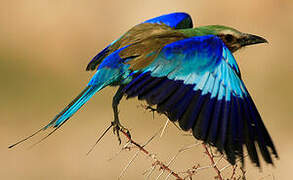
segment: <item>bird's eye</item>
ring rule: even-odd
[[[226,42],[231,42],[235,39],[234,38],[231,34],[227,34],[225,37]]]

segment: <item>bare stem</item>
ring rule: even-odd
[[[159,166],[161,170],[164,170],[168,172],[173,176],[177,178],[175,179],[182,180],[184,179],[178,175],[178,174],[171,169],[161,161],[159,160],[152,154],[142,146],[129,137],[129,135],[125,132],[121,130],[120,130],[125,137],[127,138],[129,142],[135,146],[142,152],[146,155],[152,158],[154,161],[153,165],[155,166]]]
[[[221,172],[218,168],[214,160],[214,157],[212,153],[211,154],[207,147],[208,146],[204,144],[204,143],[202,144],[205,150],[205,152],[208,156],[210,158],[211,164],[211,165],[215,170],[217,174],[217,178],[220,180],[224,180],[223,179],[221,175]]]

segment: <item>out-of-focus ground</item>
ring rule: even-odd
[[[85,155],[98,136],[109,124],[112,119],[111,101],[115,88],[106,88],[94,97],[89,103],[58,131],[44,142],[31,149],[27,148],[40,137],[14,149],[7,149],[8,145],[31,133],[44,125],[50,120],[82,90],[93,73],[85,71],[86,65],[95,54],[134,25],[147,19],[159,15],[176,11],[182,11],[187,12],[193,17],[195,25],[220,24],[232,26],[242,31],[264,36],[270,43],[246,48],[235,54],[237,60],[241,68],[243,78],[255,101],[259,110],[280,154],[280,160],[275,161],[275,167],[264,165],[262,171],[253,167],[247,159],[247,179],[292,179],[293,151],[293,118],[292,108],[293,96],[293,60],[292,56],[293,52],[292,44],[293,40],[293,0],[284,0],[208,1],[182,0],[116,1],[112,0],[104,1],[41,1],[18,1],[2,1],[0,9],[0,115],[0,179],[22,180],[69,179],[116,179],[135,151],[122,153],[108,162],[120,149],[116,138],[111,132],[103,139],[89,156]],[[156,115],[154,120],[151,114],[138,107],[141,103],[136,100],[124,101],[120,107],[121,113],[121,121],[131,130],[133,138],[142,143],[165,123],[166,118]],[[161,159],[167,161],[176,153],[179,148],[194,142],[191,137],[182,136],[182,132],[169,125],[162,139],[153,141],[147,148],[158,155]],[[172,167],[179,171],[190,167],[205,158],[199,146],[198,149],[182,155]],[[131,166],[123,177],[127,179],[143,179],[142,174],[152,163],[141,154],[137,161]],[[212,179],[215,174],[213,170],[206,170],[198,174],[198,179]]]

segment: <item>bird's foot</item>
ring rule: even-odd
[[[155,108],[151,106],[148,105],[145,107],[147,111],[148,109],[149,111],[154,113],[155,112],[159,112],[158,109]]]
[[[153,114],[153,119],[154,117],[155,112],[159,114],[163,114],[167,115],[166,112],[163,112],[161,111],[157,108],[155,108],[149,105],[145,106],[145,109],[149,111]]]
[[[112,123],[113,129],[113,133],[116,134],[119,142],[119,144],[121,144],[120,131],[126,135],[130,138],[131,138],[130,131],[126,128],[121,125],[119,121],[115,121],[115,119]]]

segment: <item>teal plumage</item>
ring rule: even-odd
[[[275,147],[249,94],[241,78],[239,68],[232,54],[240,48],[248,45],[267,42],[263,38],[253,35],[242,33],[235,29],[229,27],[217,25],[192,28],[193,24],[190,16],[185,13],[173,13],[151,19],[135,26],[118,39],[112,43],[94,57],[87,66],[87,70],[97,70],[84,91],[46,126],[42,130],[52,127],[58,128],[65,122],[96,93],[107,86],[120,86],[113,100],[114,119],[113,124],[118,134],[120,128],[127,130],[120,124],[118,114],[118,104],[124,95],[128,98],[137,97],[141,100],[146,100],[149,105],[156,105],[157,112],[165,114],[172,121],[178,122],[180,127],[184,130],[191,130],[195,138],[216,147],[219,151],[226,154],[230,163],[235,164],[237,158],[243,158],[243,145],[247,148],[249,156],[256,165],[260,166],[257,147],[267,163],[273,163],[271,153],[278,157]]]

